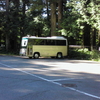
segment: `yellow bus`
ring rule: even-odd
[[[57,36],[47,37],[38,37],[33,36],[29,37],[24,37],[22,44],[26,46],[27,43],[27,47],[25,51],[26,56],[30,58],[34,58],[45,57],[52,57],[63,58],[63,57],[68,55],[68,43],[66,38]]]

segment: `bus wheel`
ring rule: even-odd
[[[62,57],[62,53],[58,53],[57,56],[57,58],[61,59]]]
[[[34,56],[35,59],[38,59],[39,57],[39,53],[35,53]]]
[[[29,57],[29,59],[32,59],[32,57]]]

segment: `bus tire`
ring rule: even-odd
[[[29,59],[32,59],[32,57],[29,57]]]
[[[40,53],[34,53],[34,58],[37,59],[38,59],[40,55],[38,54]]]
[[[53,56],[51,56],[51,58],[56,58]]]
[[[57,58],[60,59],[63,57],[62,54],[63,53],[57,53]]]

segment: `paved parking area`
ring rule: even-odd
[[[80,60],[57,59],[46,58],[34,59],[30,59],[22,57],[6,56],[0,56],[0,100],[52,100],[90,100],[99,100],[100,98],[100,73],[99,66],[100,68],[100,63],[96,62]]]

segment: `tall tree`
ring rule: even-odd
[[[99,49],[100,47],[100,31],[99,29],[98,36],[98,42],[99,40],[98,44]]]
[[[46,8],[47,14],[47,18],[48,22],[50,22],[50,18],[49,7],[49,2],[50,4],[49,0],[45,0]]]
[[[58,0],[58,29],[61,29],[61,22],[63,15],[63,0]],[[59,35],[60,35],[60,34],[59,33]]]
[[[6,33],[6,50],[8,51],[9,50],[9,35],[8,32]],[[9,0],[6,0],[6,17],[8,21],[8,14],[9,14]],[[6,22],[8,22],[6,21]],[[7,24],[7,23],[6,24]],[[8,31],[8,30],[7,30]]]
[[[91,43],[90,39],[91,27],[91,25],[89,25],[86,23],[84,23],[84,31],[83,29],[84,35],[84,46],[89,46],[89,48]],[[90,51],[90,48],[89,49]]]
[[[75,1],[71,0],[71,3],[70,1],[68,2],[69,6],[69,7],[73,7],[69,9],[72,10],[70,9],[74,8],[71,12],[71,13],[76,12],[77,12],[78,16],[79,15],[78,19],[76,19],[76,23],[77,21],[76,25],[78,25],[80,30],[83,31],[84,35],[84,41],[83,41],[85,46],[91,46],[96,43],[92,43],[94,42],[98,39],[97,38],[93,38],[97,36],[96,35],[97,32],[100,28],[99,21],[100,23],[100,13],[99,6],[99,2],[98,2],[95,0],[79,0]],[[94,37],[93,36],[94,33]]]
[[[84,34],[84,45],[86,46],[90,46],[91,43],[90,38],[91,29],[91,25],[90,25],[85,22],[84,25],[84,32],[83,30]],[[86,10],[87,10],[89,3],[90,5],[90,0],[87,0],[84,6]],[[89,12],[85,12],[85,15],[89,17],[91,16]],[[90,49],[90,48],[89,47],[89,49]]]
[[[56,36],[56,3],[57,2],[53,1],[51,3],[51,36]]]

